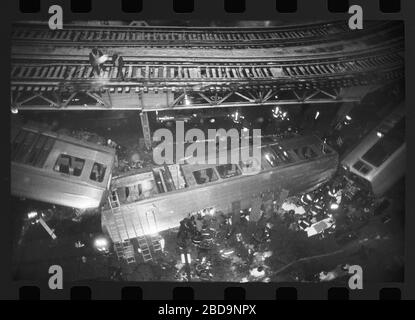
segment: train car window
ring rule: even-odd
[[[158,170],[154,170],[153,172],[156,183],[157,188],[159,193],[164,193],[165,191],[162,179]]]
[[[126,186],[124,192],[125,192],[126,202],[133,202],[139,200],[143,197],[143,192],[141,184],[135,184],[137,185]]]
[[[390,130],[371,147],[362,157],[363,160],[376,167],[380,166],[400,147],[401,147],[405,140],[405,117],[399,121],[397,125]]]
[[[315,151],[309,146],[304,146],[293,150],[296,154],[300,160],[308,160],[317,157],[317,155]]]
[[[198,170],[193,172],[193,175],[195,179],[197,184],[203,184],[211,182],[218,180],[218,178],[216,172],[212,169],[214,168],[206,168],[204,169]]]
[[[175,187],[172,178],[169,171],[164,168],[160,168],[160,171],[161,173],[165,184],[168,192],[175,190]]]
[[[85,163],[84,159],[79,158],[64,154],[61,154],[58,158],[54,167],[54,170],[58,172],[74,176],[80,176],[82,172]]]
[[[243,161],[239,161],[241,162],[239,164],[243,174],[255,174],[261,171],[262,168],[261,165],[257,159],[254,158]]]
[[[116,195],[115,197],[114,193],[117,193],[118,197],[118,199],[121,203],[125,202],[127,197],[128,197],[128,187],[119,187],[114,190],[113,190],[111,194],[112,194],[112,201],[115,201],[116,199]]]
[[[281,161],[278,160],[276,156],[272,152],[265,150],[263,150],[263,156],[269,164],[273,167],[275,167],[279,165]]]
[[[362,166],[364,166],[364,163],[362,161],[358,160],[353,166],[353,168],[359,171]]]
[[[271,147],[274,152],[276,157],[280,163],[285,164],[291,163],[294,162],[292,155],[291,155],[280,146],[275,145],[271,146]]]
[[[90,179],[97,182],[98,182],[102,183],[105,176],[106,168],[107,167],[102,164],[95,162],[93,165],[90,175]],[[81,170],[82,172],[82,169]],[[79,174],[80,176],[80,173]]]
[[[223,165],[217,166],[216,168],[221,178],[224,179],[241,175],[241,171],[240,170],[236,164],[225,164]]]
[[[315,157],[318,157],[324,154],[325,154],[324,149],[325,148],[324,145],[326,144],[322,143],[320,144],[314,144],[307,146],[315,153]],[[328,151],[329,154],[332,151]]]
[[[370,167],[366,164],[360,160],[358,160],[353,166],[353,168],[365,175],[369,173],[372,169],[371,167]]]
[[[178,164],[168,165],[168,169],[172,178],[176,189],[180,189],[185,188],[187,187],[187,183],[186,183],[182,169]]]
[[[295,157],[299,160],[304,160],[306,159],[304,155],[301,151],[300,148],[296,148],[298,149],[293,149],[289,151],[293,152]]]
[[[132,202],[152,197],[154,195],[159,193],[156,184],[155,180],[151,179],[141,181],[137,184],[131,185],[125,188],[126,202]]]

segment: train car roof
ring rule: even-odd
[[[93,149],[97,151],[108,153],[115,156],[115,149],[110,147],[87,141],[86,141],[63,134],[47,130],[43,130],[35,126],[29,125],[24,125],[19,128],[19,130],[27,130],[41,134],[47,135],[68,143],[73,144],[90,149]]]
[[[371,131],[373,132],[379,131],[384,134],[386,133],[400,121],[405,115],[405,110],[404,103],[401,103],[383,119],[380,124],[376,126],[377,127]]]
[[[289,138],[282,138],[269,140],[264,144],[261,145],[261,149],[273,145],[278,145],[287,150],[293,148],[308,145],[319,143],[323,143],[318,137],[314,135],[308,136],[300,136]],[[116,188],[121,186],[125,186],[130,184],[137,183],[149,173],[154,169],[164,167],[159,165],[149,165],[144,168],[134,170],[127,173],[118,175],[113,177],[112,182],[112,187]],[[206,160],[206,164],[196,164],[186,163],[180,164],[185,171],[185,169],[192,170],[197,170],[205,168],[217,166],[217,163],[213,164],[208,164]],[[230,155],[233,150],[226,150],[226,155],[230,160]],[[217,161],[220,160],[218,151],[217,153]],[[198,158],[194,158],[195,161]]]
[[[318,143],[323,143],[316,135],[299,136],[301,135],[287,138],[277,137],[265,137],[261,138],[261,150],[270,146],[277,145],[284,149],[290,149],[294,148]],[[182,165],[196,165],[196,160],[204,160],[204,164],[208,162],[208,157],[206,153],[204,157],[193,157],[193,163],[186,162]],[[220,154],[218,148],[216,148],[217,153],[216,156],[217,162],[224,158],[223,154]],[[231,152],[236,149],[234,148],[226,151],[227,159],[230,159]],[[252,138],[249,141],[249,149],[252,150]],[[242,150],[239,146],[237,149]],[[208,165],[204,166],[207,167]]]
[[[385,134],[405,116],[405,107],[404,103],[400,103],[397,107],[392,110],[389,114],[382,119],[378,125],[377,125],[365,135],[362,139],[355,143],[351,149],[342,156],[341,161],[342,164],[351,166],[356,162],[358,157],[362,156],[368,149],[367,145],[372,146],[379,138],[376,133],[378,132]]]

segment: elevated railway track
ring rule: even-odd
[[[400,72],[403,66],[403,60],[400,46],[377,51],[373,51],[347,56],[334,56],[322,59],[304,59],[300,63],[299,59],[275,62],[231,63],[196,63],[178,64],[173,61],[169,63],[160,63],[156,61],[142,62],[126,62],[123,68],[124,82],[117,78],[117,69],[110,64],[105,65],[100,76],[94,75],[92,67],[84,61],[55,61],[38,63],[18,61],[13,62],[11,71],[12,85],[12,90],[25,91],[42,91],[59,90],[71,88],[87,89],[92,87],[98,89],[113,88],[117,90],[131,90],[138,86],[143,89],[159,89],[165,87],[173,87],[177,89],[183,89],[187,87],[215,85],[227,87],[231,86],[250,85],[273,84],[283,87],[287,85],[310,86],[325,83],[331,87],[334,80],[357,85],[369,78]]]
[[[311,103],[354,101],[359,98],[342,95],[347,88],[356,88],[360,86],[380,85],[401,79],[404,75],[403,40],[402,24],[394,22],[369,22],[363,31],[351,31],[344,27],[344,21],[307,26],[264,28],[190,28],[168,27],[96,27],[70,26],[57,32],[52,32],[41,25],[16,25],[13,35],[11,78],[12,108],[19,109],[125,109],[156,110],[182,108],[218,107],[306,102]],[[124,79],[120,78],[116,69],[110,61],[104,64],[100,76],[95,75],[88,61],[89,43],[91,47],[105,44],[116,48],[116,52],[121,52],[125,62],[122,71]],[[273,48],[266,47],[272,43],[278,44],[281,39],[303,42],[299,47]],[[134,46],[152,46],[153,42],[156,47],[168,44],[169,48],[144,49],[137,51]],[[234,42],[243,46],[232,50],[221,50]],[[204,50],[194,45],[200,42],[213,47]],[[313,45],[318,37],[320,44]],[[104,50],[108,55],[112,50]]]
[[[50,30],[46,24],[15,23],[12,35],[12,40],[15,44],[24,43],[33,43],[37,45],[82,46],[99,46],[152,47],[198,47],[221,48],[248,48],[284,46],[295,46],[319,43],[330,40],[347,39],[374,34],[389,28],[396,28],[398,24],[391,22],[368,22],[363,30],[351,31],[345,21],[338,21],[334,22],[295,26],[264,27],[260,28],[210,27],[197,28],[193,27],[162,27],[110,26],[91,26],[65,25],[62,30]]]
[[[223,62],[262,61],[270,61],[296,59],[301,61],[308,56],[313,57],[332,56],[337,54],[346,55],[366,50],[377,50],[382,47],[393,46],[398,42],[403,43],[403,25],[399,23],[386,23],[372,32],[367,32],[366,28],[360,31],[350,31],[346,34],[331,39],[321,38],[319,43],[305,42],[296,46],[278,46],[279,41],[274,41],[275,46],[271,47],[264,46],[248,47],[222,47],[220,41],[215,45],[204,47],[194,46],[185,41],[176,41],[169,47],[144,45],[139,48],[134,46],[134,42],[117,43],[112,41],[96,42],[92,41],[86,42],[69,42],[68,45],[63,45],[59,42],[53,41],[40,42],[34,41],[12,41],[12,57],[15,59],[30,60],[34,59],[48,61],[55,59],[73,61],[86,60],[93,47],[101,47],[102,52],[110,56],[114,53],[120,54],[129,61],[145,61],[154,60],[168,62],[174,60],[179,63],[184,63],[193,61],[215,62],[219,60]]]

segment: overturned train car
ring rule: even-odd
[[[115,150],[106,146],[84,141],[54,132],[45,131],[35,127],[26,126],[12,132],[11,151],[11,195],[79,209],[94,209],[100,206],[110,183],[112,169],[115,157]]]
[[[284,189],[293,194],[311,190],[332,177],[338,166],[338,154],[315,136],[300,136],[291,139],[263,141],[261,148],[261,163],[250,161],[237,164],[214,165],[176,164],[143,169],[132,174],[112,178],[110,195],[102,211],[102,226],[115,243],[156,235],[158,232],[179,226],[181,220],[192,213],[211,208],[225,213],[238,212],[243,209],[260,207],[262,196],[267,193],[276,196]]]
[[[405,174],[406,166],[405,116],[404,104],[400,104],[371,131],[349,152],[345,155],[341,161],[342,167],[354,177],[357,178],[358,183],[366,187],[376,196],[381,196]]]

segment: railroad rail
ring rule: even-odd
[[[86,45],[90,46],[161,47],[199,47],[232,48],[290,46],[319,43],[331,39],[340,40],[381,33],[389,28],[400,27],[399,23],[389,22],[366,22],[364,30],[351,31],[345,21],[336,21],[336,22],[312,24],[299,26],[285,26],[256,28],[214,27],[148,27],[126,26],[91,26],[65,25],[62,30],[50,30],[47,25],[39,24],[16,23],[13,28],[12,40],[15,44],[24,43],[36,43],[37,46],[50,44],[68,46]]]
[[[39,91],[62,90],[71,88],[84,89],[96,89],[129,90],[139,88],[156,88],[160,89],[164,87],[186,88],[198,86],[223,86],[260,85],[271,84],[280,86],[311,86],[324,83],[328,86],[346,86],[362,84],[372,77],[387,76],[399,76],[403,71],[403,60],[400,46],[376,51],[371,51],[342,57],[338,56],[329,57],[322,59],[294,60],[262,63],[189,63],[185,64],[152,62],[126,62],[123,68],[124,82],[117,78],[117,69],[110,64],[105,65],[100,76],[94,75],[91,66],[83,61],[75,62],[56,61],[49,63],[29,63],[18,61],[12,62],[11,79],[12,90]]]

